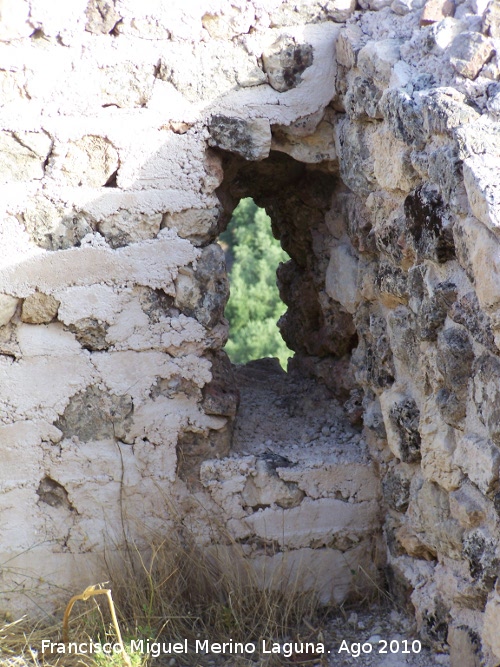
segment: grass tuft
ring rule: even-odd
[[[283,572],[276,571],[264,577],[265,587],[245,554],[244,548],[225,535],[225,544],[201,548],[183,526],[164,539],[151,539],[149,549],[141,550],[133,544],[107,558],[109,577],[106,587],[112,590],[119,625],[126,649],[131,640],[172,641],[187,640],[190,647],[198,639],[221,643],[230,642],[290,641],[305,634],[313,641],[319,615],[324,612],[315,594],[301,591],[297,581],[289,581]],[[84,656],[41,653],[41,640],[62,641],[62,624],[49,627],[30,623],[28,618],[0,626],[0,667],[102,667],[121,666],[125,664],[122,656]],[[73,642],[116,642],[116,628],[105,600],[100,596],[78,601],[69,623],[69,639]],[[130,658],[133,667],[144,667],[155,664],[149,656],[133,653]],[[202,655],[177,655],[177,665],[202,664]]]

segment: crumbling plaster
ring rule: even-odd
[[[208,545],[215,520],[232,533],[263,573],[307,563],[304,586],[320,588],[324,599],[340,600],[359,591],[348,570],[387,571],[390,582],[414,610],[422,636],[438,650],[452,649],[452,659],[493,665],[498,658],[499,475],[498,396],[500,390],[498,205],[500,9],[497,2],[417,0],[307,1],[292,3],[279,0],[176,2],[0,0],[0,247],[0,448],[0,548],[6,607],[21,607],[51,584],[68,587],[95,582],[100,553],[127,540],[147,541],[149,531],[168,530],[173,510]],[[228,334],[223,312],[229,289],[222,252],[215,242],[242,196],[251,196],[271,214],[273,229],[292,259],[277,272],[280,291],[289,308],[279,327],[295,354],[289,381],[266,368],[235,376],[221,350]],[[262,374],[273,384],[277,403],[295,406],[286,419],[298,425],[270,440],[279,461],[267,462],[267,435],[244,402],[264,414],[270,396],[254,391]],[[237,416],[238,383],[243,403]]]

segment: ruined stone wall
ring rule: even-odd
[[[68,587],[95,582],[102,552],[167,529],[175,514],[208,544],[215,519],[225,525],[255,560],[306,564],[322,576],[307,585],[324,587],[329,572],[345,578],[325,596],[338,600],[357,589],[349,574],[351,564],[372,575],[384,565],[393,591],[414,608],[422,635],[437,649],[450,645],[455,661],[481,651],[486,665],[500,657],[497,633],[500,597],[495,588],[500,556],[498,396],[500,392],[498,207],[500,10],[497,3],[400,0],[305,2],[178,2],[2,0],[0,29],[1,145],[0,362],[0,554],[8,606],[34,595],[48,583]],[[229,290],[222,251],[216,242],[240,197],[251,196],[270,213],[274,232],[292,258],[277,274],[287,312],[279,325],[295,355],[290,367],[299,389],[350,426],[337,430],[325,423],[305,456],[296,442],[272,463],[258,441],[250,452],[232,438],[238,400],[237,383],[222,349],[228,333],[223,313]],[[318,407],[303,400],[302,415]]]

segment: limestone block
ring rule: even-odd
[[[485,113],[474,122],[466,123],[461,127],[457,128],[454,133],[458,144],[458,154],[461,159],[465,159],[477,156],[487,156],[492,159],[492,167],[498,166],[500,157],[500,124],[492,121]]]
[[[93,135],[86,135],[69,146],[63,161],[62,170],[69,185],[80,186],[101,187],[106,185],[109,179],[118,170],[118,153],[112,144],[105,138]]]
[[[427,0],[423,9],[420,20],[420,25],[425,26],[442,20],[446,17],[453,16],[455,11],[455,5],[453,0]]]
[[[52,295],[48,295],[37,292],[24,299],[21,312],[21,320],[26,323],[34,324],[47,323],[52,321],[56,316],[58,311],[59,303]]]
[[[481,309],[475,292],[467,292],[453,303],[449,311],[449,317],[455,322],[465,327],[468,331],[474,340],[478,342],[493,353],[497,352],[490,319],[486,313]]]
[[[492,514],[493,508],[492,504],[474,485],[466,480],[463,485],[458,489],[450,493],[450,510],[451,516],[457,520],[463,528],[468,529],[474,528],[485,523],[488,516]]]
[[[424,124],[424,128],[431,137],[437,133],[446,133],[450,134],[453,129],[462,125],[468,125],[472,123],[480,117],[477,112],[465,103],[465,96],[451,88],[440,88],[430,91],[426,91],[417,96],[422,106]]]
[[[271,149],[286,153],[298,161],[305,163],[317,163],[327,161],[336,161],[337,157],[334,134],[334,130],[331,122],[325,120],[319,124],[313,133],[308,136],[295,137],[286,131],[282,132],[274,132],[272,142]]]
[[[486,104],[488,110],[491,112],[497,121],[500,114],[500,84],[496,83],[488,87],[488,99]]]
[[[378,11],[383,9],[391,5],[391,0],[361,0],[360,5],[364,10]]]
[[[341,176],[345,184],[357,194],[364,197],[368,196],[377,187],[374,173],[374,158],[370,147],[371,137],[375,130],[370,124],[361,124],[351,121],[347,118],[341,118],[336,126],[337,142],[337,151],[339,155]]]
[[[226,8],[212,13],[205,13],[202,18],[202,25],[208,32],[213,39],[231,40],[236,35],[249,32],[254,20],[254,10],[250,5],[246,7],[241,5],[238,7],[234,5],[230,9]]]
[[[500,59],[498,53],[495,54],[484,66],[481,71],[481,75],[495,82],[497,82],[500,78]],[[497,114],[496,110],[494,113]]]
[[[103,221],[98,224],[97,229],[106,239],[108,243],[113,249],[156,237],[160,229],[163,218],[162,214],[148,215],[135,214],[125,210],[108,216]]]
[[[496,312],[500,299],[500,243],[496,236],[474,218],[470,217],[465,219],[458,219],[453,231],[455,237],[461,247],[459,258],[462,266],[474,276],[475,282],[475,291],[481,308],[491,315]]]
[[[410,485],[414,472],[413,466],[405,464],[397,464],[390,468],[384,477],[382,483],[383,498],[390,508],[398,512],[403,513],[407,510],[410,498]]]
[[[350,24],[345,26],[344,26],[336,41],[336,57],[338,64],[349,69],[353,68],[357,62],[357,56],[363,45],[363,34],[361,28],[356,24]]]
[[[483,16],[482,32],[489,37],[496,39],[500,38],[500,8],[499,3],[495,0],[491,0],[488,5],[486,11]]]
[[[324,7],[327,17],[337,22],[345,22],[353,14],[356,7],[356,3],[355,0],[328,0]]]
[[[213,115],[209,125],[210,140],[209,145],[240,155],[249,160],[261,160],[268,157],[271,146],[271,132],[269,121],[263,118],[248,120],[220,115]]]
[[[418,98],[413,99],[406,91],[392,88],[384,91],[380,103],[380,108],[384,117],[387,121],[390,129],[396,138],[413,147],[419,150],[423,148],[425,144],[425,131],[423,125],[423,119]]]
[[[68,211],[56,203],[48,196],[40,192],[36,192],[33,196],[28,199],[27,207],[23,214],[25,229],[30,238],[36,245],[49,250],[56,250],[63,249],[77,245],[84,236],[93,230],[87,221],[75,213],[68,215]]]
[[[230,417],[235,417],[239,403],[240,396],[232,366],[228,356],[222,349],[216,352],[212,352],[207,355],[212,364],[211,371],[212,375],[212,379],[208,384],[203,387],[203,408],[206,413]]]
[[[419,428],[421,439],[422,471],[424,478],[437,483],[448,491],[451,491],[458,488],[463,477],[462,471],[453,460],[453,455],[455,448],[454,430],[441,420],[439,410],[432,399],[428,399],[423,403]]]
[[[498,629],[500,622],[500,592],[498,584],[488,597],[488,601],[485,608],[484,621],[482,636],[483,640],[490,649],[496,658],[500,659],[500,636]]]
[[[374,174],[381,189],[390,191],[395,190],[400,190],[404,192],[409,192],[418,184],[420,180],[411,163],[410,156],[410,151],[404,143],[395,138],[387,128],[384,128],[374,134],[372,138],[372,150],[374,157]],[[389,154],[391,159],[387,159]]]
[[[444,53],[459,34],[468,30],[468,26],[464,21],[450,17],[448,17],[433,25],[432,32],[431,32],[434,43],[433,51],[438,54]]]
[[[212,240],[213,236],[217,233],[217,223],[221,212],[215,208],[208,209],[191,209],[177,213],[167,213],[162,217],[161,227],[171,229],[175,228],[181,238],[187,238],[197,245],[207,240]]]
[[[445,323],[448,312],[454,303],[457,296],[457,289],[455,283],[448,281],[444,281],[435,286],[431,295],[424,294],[422,299],[418,308],[418,319],[419,335],[422,340],[429,341],[436,340],[440,331]],[[416,271],[414,275],[418,275]]]
[[[377,118],[381,118],[381,114],[378,106],[382,93],[381,91],[370,79],[357,76],[350,83],[344,99],[344,104],[346,112],[351,120],[364,120]]]
[[[245,506],[253,507],[257,507],[277,505],[284,509],[290,508],[298,506],[304,497],[304,493],[294,484],[286,483],[270,470],[266,461],[258,458],[255,464],[255,473],[249,477],[242,492],[242,500]]]
[[[185,314],[191,317],[195,317],[200,323],[209,328],[214,327],[222,317],[229,294],[229,286],[226,269],[224,252],[219,244],[211,244],[203,249],[194,270],[182,269],[176,283],[176,291],[175,304]]]
[[[306,462],[295,466],[277,469],[279,477],[285,481],[296,483],[299,488],[304,491],[309,498],[315,499],[340,494],[345,501],[351,498],[358,502],[375,500],[380,494],[380,481],[371,463],[364,464],[351,462],[347,463],[333,463],[325,462],[319,467],[310,465]]]
[[[254,534],[265,540],[274,540],[283,546],[291,548],[309,547],[313,544],[317,547],[332,543],[333,540],[353,536],[357,539],[361,536],[372,532],[378,524],[378,505],[375,501],[356,503],[350,503],[330,498],[324,498],[316,500],[305,498],[299,506],[286,510],[269,508],[256,512],[245,518],[244,522],[249,534]]]
[[[453,458],[455,464],[458,465],[479,488],[485,494],[490,492],[496,489],[499,477],[500,463],[500,450],[489,440],[478,435],[470,433],[466,434],[459,433],[457,436],[457,444]]]
[[[352,247],[347,244],[341,244],[332,248],[326,275],[325,289],[328,295],[333,299],[337,301],[350,313],[354,313],[360,300],[360,296],[358,286],[358,270],[359,260],[355,255]]]
[[[498,569],[500,562],[497,555],[497,551],[496,528],[493,536],[486,527],[483,526],[469,531],[464,534],[462,555],[468,567],[471,576],[480,592],[490,591],[498,575]]]
[[[471,375],[474,354],[472,344],[466,331],[459,327],[450,327],[441,331],[438,336],[438,349],[436,357],[436,365],[443,378],[443,385],[436,395],[436,401],[441,411],[442,417],[446,423],[459,429],[466,414],[466,403],[468,392],[468,386]]]
[[[449,627],[448,636],[448,643],[450,647],[450,667],[460,667],[465,664],[468,667],[481,667],[482,662],[481,657],[481,649],[477,634],[478,633],[463,625],[458,626],[454,623]]]
[[[484,603],[486,597],[484,588],[476,578],[472,577],[469,568],[469,564],[466,558],[461,559],[460,561],[446,557],[442,557],[441,561],[437,564],[434,576],[438,595],[449,605],[452,604],[461,607],[481,607]]]
[[[492,40],[477,32],[465,32],[457,36],[452,43],[447,52],[452,65],[459,74],[470,79],[475,79],[483,66],[490,58],[493,54],[494,50],[494,45]]]
[[[466,159],[463,166],[464,182],[470,206],[473,214],[491,230],[497,232],[500,227],[500,159],[482,156],[477,156]]]
[[[19,300],[18,299],[7,294],[0,294],[0,327],[7,325],[15,314]]]
[[[260,586],[273,590],[281,590],[285,587],[292,586],[298,591],[316,591],[322,604],[339,604],[347,597],[358,590],[368,593],[376,588],[379,575],[377,569],[381,564],[373,561],[372,555],[374,548],[372,540],[364,540],[361,543],[343,552],[335,549],[314,549],[304,548],[276,553],[271,555],[258,552],[254,554],[242,564],[242,577],[248,576],[248,567],[252,569],[252,577]],[[234,568],[241,556],[241,552],[230,546],[217,545],[208,548],[208,553],[215,552],[217,563],[227,561],[229,567]]]
[[[409,527],[407,524],[403,523],[400,527],[395,530],[394,535],[398,548],[398,552],[402,551],[406,554],[414,558],[430,561],[434,559],[435,555],[417,536]]]
[[[422,8],[425,0],[394,0],[391,4],[391,9],[397,14],[403,16],[411,12]]]
[[[213,499],[230,519],[238,521],[249,513],[244,509],[241,495],[245,488],[250,475],[255,472],[256,456],[242,456],[237,458],[209,459],[202,462],[200,466],[200,482],[208,491]],[[241,526],[237,529],[241,531]]]
[[[424,544],[436,554],[443,554],[453,558],[460,559],[462,551],[463,528],[451,517],[448,493],[437,484],[427,481],[421,482],[418,477],[413,477],[411,489],[411,498],[407,514],[410,521],[409,526]]]
[[[116,4],[115,0],[91,0],[87,6],[86,12],[87,20],[85,30],[94,34],[109,34],[121,18],[120,14],[116,9]]]
[[[359,52],[357,61],[358,67],[365,76],[374,80],[383,87],[389,83],[391,76],[393,66],[400,60],[400,42],[395,39],[384,39],[386,40],[371,41],[366,44]]]
[[[65,355],[78,354],[81,352],[81,347],[73,334],[65,329],[61,323],[54,322],[45,326],[18,325],[16,329],[16,336],[20,352],[24,358],[31,357],[56,357]]]
[[[0,132],[0,181],[7,182],[24,181],[34,179],[42,179],[44,175],[44,164],[52,145],[51,139],[43,133],[27,132],[12,133],[8,132]]]
[[[56,423],[56,427],[62,432],[64,438],[77,437],[81,442],[102,440],[110,438],[121,438],[129,425],[133,405],[130,396],[118,396],[108,394],[92,384],[83,391],[72,396],[64,412]]]
[[[404,209],[407,227],[405,231],[410,248],[416,253],[418,258],[426,258],[440,264],[455,258],[455,250],[450,217],[448,209],[440,193],[435,186],[425,183],[409,193],[404,202]]]
[[[421,460],[420,450],[421,440],[419,428],[420,413],[416,404],[412,398],[393,387],[380,395],[379,399],[387,435],[388,445],[394,455],[406,464]]]
[[[267,75],[269,84],[279,92],[284,92],[292,89],[299,85],[302,79],[301,75],[313,62],[313,47],[307,43],[298,43],[294,37],[290,37],[283,35],[262,53],[263,68]]]
[[[489,436],[496,445],[500,445],[500,360],[495,356],[485,353],[475,360],[472,376],[473,376],[473,398],[479,417],[488,430]]]

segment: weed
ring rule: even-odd
[[[69,667],[73,664],[90,667],[112,667],[116,666],[145,667],[150,663],[149,656],[128,650],[132,641],[144,640],[168,642],[187,641],[190,648],[199,639],[215,642],[252,642],[259,646],[262,641],[289,641],[297,638],[299,633],[315,624],[321,610],[316,595],[300,590],[299,577],[293,580],[278,568],[273,572],[258,572],[246,556],[245,549],[226,534],[218,534],[218,544],[207,547],[200,546],[193,535],[180,522],[167,537],[150,536],[148,549],[141,549],[129,541],[126,549],[116,550],[107,556],[109,584],[116,606],[116,617],[112,617],[114,606],[101,603],[109,600],[108,589],[92,587],[73,599],[88,600],[78,606],[79,617],[71,618],[71,641],[100,642],[117,641],[119,625],[127,655],[62,656],[42,654],[40,648],[42,639],[62,642],[61,627],[27,629],[27,619],[0,628],[0,667],[15,665],[22,667]],[[177,664],[189,665],[200,662],[202,655],[176,655]],[[1,662],[7,653],[25,662]],[[4,638],[9,632],[13,636],[8,650]],[[98,603],[96,595],[103,600]]]

